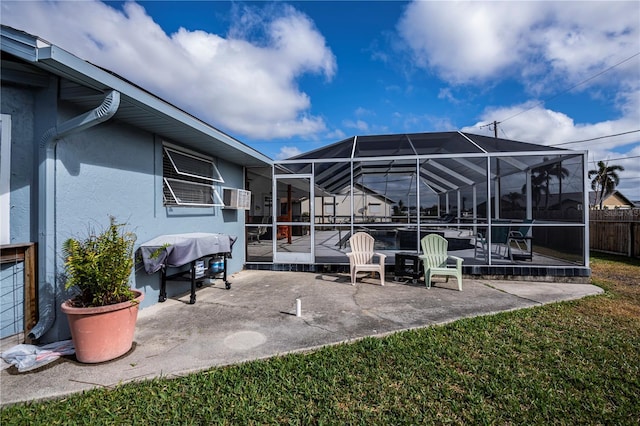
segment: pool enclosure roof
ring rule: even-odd
[[[504,139],[453,131],[447,132],[357,136],[296,156],[281,162],[287,169],[296,173],[311,173],[310,163],[315,163],[315,184],[326,191],[334,193],[351,184],[351,163],[353,163],[353,182],[358,182],[364,176],[386,176],[415,173],[418,169],[421,182],[437,193],[444,193],[481,183],[486,183],[488,178],[502,177],[554,163],[569,156],[580,155],[580,152]],[[500,159],[499,167],[495,162],[488,164],[493,156]]]
[[[422,156],[464,154],[482,154],[493,153],[562,150],[545,146],[460,132],[438,132],[432,133],[397,134],[383,135],[354,136],[327,146],[292,158],[297,159],[346,158],[353,159],[385,156]]]

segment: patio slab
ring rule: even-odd
[[[206,286],[197,291],[197,303],[189,305],[189,294],[140,310],[133,349],[117,360],[94,365],[79,364],[73,356],[60,358],[53,363],[32,372],[20,373],[13,367],[3,369],[0,374],[1,405],[58,397],[99,387],[111,388],[125,382],[162,377],[170,378],[214,367],[308,350],[371,336],[379,336],[399,331],[445,323],[462,318],[484,315],[599,294],[603,291],[594,285],[463,279],[463,293],[457,291],[455,281],[436,280],[435,288],[427,289],[423,283],[395,282],[391,276],[383,287],[376,278],[362,278],[355,287],[351,285],[347,274],[330,274],[245,270],[230,277],[232,287],[227,291],[222,284]],[[301,317],[296,316],[296,298],[301,302]]]

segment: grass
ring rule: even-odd
[[[446,325],[399,333],[383,338],[367,338],[356,343],[328,347],[309,354],[296,354],[220,368],[176,379],[160,379],[123,385],[112,390],[98,389],[55,401],[20,404],[1,409],[0,424],[346,424],[444,424],[596,424],[637,425],[640,421],[640,262],[596,254],[592,258],[593,283],[606,289],[604,295],[490,316],[462,320]]]

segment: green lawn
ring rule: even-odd
[[[604,295],[490,316],[462,320],[446,325],[399,333],[383,338],[368,338],[356,343],[338,345],[311,353],[290,355],[211,370],[173,380],[161,379],[124,385],[112,390],[99,389],[56,401],[15,405],[1,410],[0,424],[282,424],[406,424],[429,423],[482,424],[640,424],[640,262],[594,254],[592,258],[593,282],[606,290]]]

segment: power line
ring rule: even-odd
[[[635,155],[637,156],[631,156],[625,157],[615,158],[604,160],[599,160],[602,161],[616,161],[625,160],[629,159],[640,158],[640,155]],[[595,161],[595,160],[596,159],[592,160]]]
[[[502,127],[501,126],[500,130],[507,140],[508,139],[509,139],[508,135],[506,133]],[[496,125],[497,127],[497,122]]]
[[[640,129],[636,129],[638,130],[634,130],[620,133],[616,134],[602,136],[588,139],[574,141],[555,144],[548,145],[551,146],[558,146],[571,144],[585,142],[597,140],[602,139],[619,136],[633,133],[640,132]]]
[[[529,108],[525,110],[519,112],[507,118],[497,122],[498,123],[502,123],[528,111],[542,104],[558,97],[572,90],[577,87],[598,77],[614,68],[619,66],[628,61],[640,55],[640,52],[638,52],[633,55],[611,66],[589,78],[586,79],[547,99],[540,101]]]
[[[551,97],[538,102],[530,107],[511,116],[499,121],[494,121],[491,123],[479,126],[479,128],[494,126],[494,133],[497,138],[497,126],[502,123],[524,113],[529,111],[538,106],[544,103],[554,99],[572,90],[577,87],[598,77],[607,72],[640,55],[640,51],[631,56],[611,66],[592,76]],[[551,146],[556,146],[595,140],[608,137],[612,137],[640,131],[640,129],[628,132],[622,133],[615,135],[606,136],[580,141],[576,141],[550,145]]]

